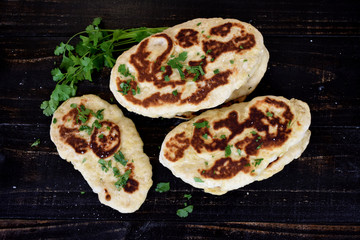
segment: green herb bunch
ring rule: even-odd
[[[44,101],[40,107],[46,116],[51,116],[55,111],[61,101],[64,101],[76,95],[78,81],[88,80],[92,82],[92,74],[94,70],[99,71],[104,67],[112,68],[116,61],[113,55],[116,52],[120,52],[128,49],[131,45],[138,42],[151,35],[162,31],[166,29],[165,27],[155,28],[148,28],[144,27],[127,29],[118,29],[114,30],[108,29],[101,29],[99,26],[101,22],[101,18],[95,18],[92,24],[86,27],[86,30],[73,35],[66,43],[61,42],[55,49],[54,54],[58,56],[62,54],[62,60],[60,66],[51,71],[52,78],[57,84],[48,101]],[[75,47],[69,43],[76,37],[79,37],[79,41]]]

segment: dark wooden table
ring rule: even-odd
[[[359,1],[248,1],[187,0],[165,1],[152,0],[146,1],[133,0],[129,1],[57,1],[0,1],[0,4],[0,174],[0,239],[76,238],[97,239],[264,239],[360,239],[360,225],[359,180],[360,174],[360,6]],[[269,67],[259,86],[247,99],[262,95],[277,95],[300,99],[308,103],[312,111],[311,141],[303,155],[270,179],[252,184],[221,196],[212,196],[190,186],[175,177],[158,162],[159,146],[168,131],[182,121],[174,119],[164,120],[147,118],[129,112],[122,108],[126,116],[134,121],[145,144],[144,151],[151,159],[154,183],[143,206],[134,214],[122,214],[101,204],[82,177],[70,164],[60,158],[49,136],[50,118],[43,115],[39,107],[43,100],[47,100],[55,85],[49,72],[60,59],[53,54],[55,46],[86,27],[96,17],[103,17],[103,27],[113,29],[117,28],[170,26],[198,17],[224,17],[235,18],[251,23],[263,33],[266,45],[270,53]],[[108,88],[109,70],[94,75],[94,82],[81,82],[77,95],[94,92],[108,101],[112,96]],[[183,206],[185,193],[193,194],[190,201],[195,210],[186,218],[179,218],[175,211]],[[171,182],[171,191],[161,194],[153,191],[157,182]],[[42,141],[36,149],[29,147],[38,137]]]

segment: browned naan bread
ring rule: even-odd
[[[219,195],[244,186],[252,182],[265,179],[282,170],[284,166],[300,156],[309,142],[310,134],[309,128],[311,117],[308,105],[302,101],[294,99],[288,100],[282,97],[266,96],[256,98],[249,102],[235,104],[229,107],[207,111],[187,122],[181,124],[168,133],[162,145],[160,155],[160,162],[171,170],[174,175],[195,187],[204,189],[208,193]]]
[[[124,116],[120,109],[115,105],[111,105],[95,95],[83,95],[85,96],[71,98],[65,102],[58,108],[54,114],[50,130],[51,140],[54,142],[61,157],[74,165],[74,168],[81,172],[83,176],[93,190],[98,195],[100,202],[117,210],[123,213],[128,213],[136,211],[142,204],[145,201],[148,191],[152,184],[152,168],[150,164],[149,159],[143,151],[143,143],[132,121]],[[81,116],[78,111],[82,108],[86,111],[92,110],[94,112],[86,115],[88,119],[84,122],[81,121]],[[119,161],[115,156],[120,156],[121,152],[123,160]],[[100,111],[100,115],[96,114]]]
[[[263,43],[263,38],[260,32],[250,24],[234,19],[211,18],[209,19],[199,18],[172,27],[161,33],[151,36],[122,54],[117,60],[111,72],[110,88],[118,102],[130,111],[149,117],[165,117],[169,118],[186,113],[214,107],[233,99],[244,98],[253,91],[265,73],[269,57],[269,54]],[[180,65],[173,64],[177,61]]]

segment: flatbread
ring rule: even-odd
[[[242,187],[255,181],[259,181],[270,177],[283,169],[286,164],[299,157],[309,143],[310,135],[309,129],[311,117],[308,105],[302,101],[294,99],[288,100],[282,97],[270,96],[254,98],[251,102],[238,103],[221,109],[209,110],[187,122],[182,123],[168,133],[162,145],[159,159],[164,166],[170,169],[175,176],[180,178],[185,182],[197,188],[201,188],[206,192],[217,195],[222,195],[229,191]]]
[[[111,72],[110,88],[117,101],[128,110],[146,116],[155,118],[160,117],[170,118],[185,113],[198,111],[202,109],[212,108],[232,99],[241,98],[243,99],[254,90],[265,73],[269,58],[269,54],[263,43],[263,38],[260,32],[251,25],[235,19],[209,18],[199,18],[175,26],[145,39],[140,43],[122,54],[117,60]]]
[[[65,102],[58,108],[54,114],[50,131],[51,139],[55,144],[59,153],[60,157],[72,163],[77,170],[79,170],[94,192],[98,194],[100,202],[117,210],[123,213],[128,213],[136,211],[146,199],[147,193],[152,184],[152,168],[150,164],[148,156],[143,152],[143,143],[132,121],[124,116],[120,109],[115,105],[111,105],[95,95],[83,95],[85,96],[71,98]],[[78,110],[82,108],[92,110],[93,114],[84,115],[88,118],[84,124]],[[79,131],[82,125],[94,129]],[[119,160],[120,154],[124,155],[119,163],[115,157]]]

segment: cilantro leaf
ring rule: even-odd
[[[204,182],[201,178],[195,177],[194,176],[194,181],[197,182],[203,183]]]
[[[170,189],[170,183],[168,182],[161,182],[157,184],[155,191],[160,193],[169,191]]]
[[[208,121],[205,121],[201,122],[193,123],[193,126],[195,126],[195,128],[199,128],[197,129],[205,127],[209,128],[210,126],[209,127],[209,122]]]
[[[190,205],[182,209],[179,209],[177,210],[177,214],[178,216],[183,218],[188,216],[188,214],[193,212],[193,205]]]
[[[57,84],[48,101],[43,101],[40,107],[46,116],[51,116],[55,111],[61,102],[76,95],[77,85],[79,81],[86,80],[92,81],[92,75],[94,70],[99,71],[105,67],[113,67],[116,61],[112,53],[122,51],[127,49],[129,45],[138,42],[151,35],[167,29],[163,27],[157,28],[134,28],[125,30],[121,29],[110,30],[108,29],[104,30],[100,28],[101,18],[95,18],[91,25],[87,26],[85,31],[74,34],[66,43],[62,42],[55,48],[54,53],[57,56],[62,55],[62,60],[60,66],[51,71],[52,78]],[[75,47],[69,43],[77,36],[79,40]],[[134,77],[131,74],[131,77],[134,81]],[[140,92],[137,88],[136,93]],[[127,90],[124,94],[128,92]]]
[[[40,139],[37,139],[33,144],[32,142],[31,147],[37,147],[40,143]]]
[[[225,148],[225,157],[227,157],[231,155],[231,149],[232,145],[227,145]]]
[[[116,161],[120,163],[124,166],[126,166],[126,165],[128,161],[129,160],[126,160],[122,152],[119,150],[118,152],[114,154],[114,157]]]
[[[121,189],[122,188],[126,185],[128,180],[131,173],[131,169],[127,170],[124,174],[119,176],[118,180],[115,184],[115,186],[117,189]]]

